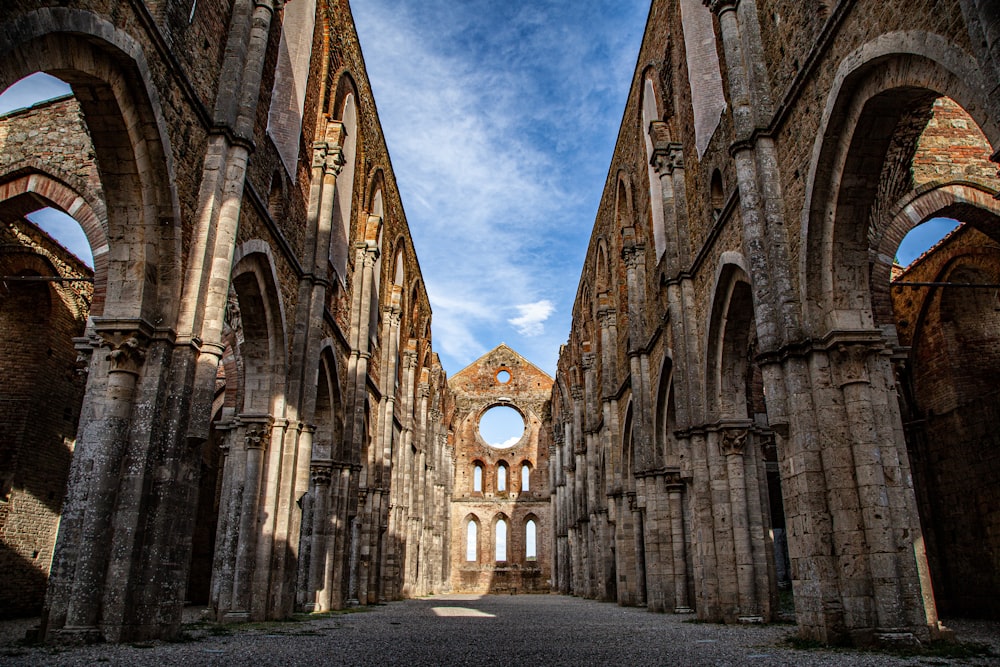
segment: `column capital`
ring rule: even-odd
[[[332,460],[322,459],[313,459],[310,464],[310,474],[313,485],[329,485],[331,481],[332,475],[333,464]]]
[[[726,11],[735,10],[739,3],[739,0],[703,0],[703,4],[713,13],[720,15]]]
[[[111,349],[107,357],[111,363],[109,373],[122,372],[137,375],[145,360],[148,338],[141,331],[116,331],[101,333],[101,346]]]
[[[745,452],[746,443],[749,431],[744,428],[726,428],[721,432],[720,449],[722,454],[728,456],[743,455]]]
[[[834,379],[837,385],[842,388],[850,384],[862,384],[868,382],[867,362],[870,356],[881,351],[866,343],[839,343],[831,350],[832,364],[831,368]]]
[[[271,432],[274,422],[272,415],[262,414],[243,414],[238,417],[238,423],[244,427],[243,438],[244,436],[244,446],[248,449],[259,449],[266,448],[270,440]]]
[[[675,170],[684,170],[683,148],[682,144],[674,142],[667,142],[658,145],[654,148],[651,163],[660,177],[672,175]]]
[[[644,257],[645,245],[642,243],[637,243],[622,248],[621,255],[622,259],[625,264],[627,269],[637,269],[640,265],[644,263],[645,255]]]

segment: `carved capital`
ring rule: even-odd
[[[594,370],[595,366],[596,358],[596,354],[592,352],[586,352],[581,355],[581,363],[585,371],[590,371]]]
[[[721,453],[726,456],[735,455],[744,455],[746,443],[748,436],[748,430],[743,428],[727,428],[721,432],[720,449]]]
[[[831,354],[832,372],[835,383],[842,389],[845,385],[867,383],[869,379],[867,368],[867,359],[876,351],[867,344],[839,344]]]
[[[740,0],[703,0],[703,4],[712,12],[718,15],[730,10],[735,10]]]
[[[248,426],[244,434],[244,444],[247,449],[262,449],[266,447],[270,439],[271,429],[271,425],[263,423],[255,423]]]
[[[682,493],[684,489],[684,484],[679,471],[669,471],[665,473],[663,478],[666,491],[669,493]]]
[[[118,332],[102,335],[101,346],[111,348],[107,358],[111,363],[109,373],[120,372],[138,374],[145,360],[145,336],[140,332],[134,331],[132,332]]]
[[[343,153],[339,146],[337,146],[327,152],[323,163],[324,171],[327,175],[339,176],[343,167],[346,163]]]
[[[675,171],[684,169],[683,144],[672,142],[665,142],[654,149],[651,163],[661,177],[672,175]]]
[[[622,248],[621,255],[627,269],[633,270],[637,269],[644,264],[644,258],[645,245],[641,243],[637,243],[633,245]]]
[[[617,325],[616,310],[610,304],[610,299],[603,293],[599,298],[599,304],[596,315],[602,329],[613,327]]]
[[[395,304],[390,304],[392,305],[383,306],[382,310],[384,319],[388,323],[390,327],[398,327],[401,319],[401,310],[399,306]]]
[[[329,485],[332,477],[332,470],[333,466],[332,461],[327,461],[313,460],[310,466],[310,472],[312,483],[317,486],[322,485]]]

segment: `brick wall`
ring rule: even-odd
[[[1000,312],[995,289],[948,287],[896,288],[892,292],[900,343],[909,346],[909,362],[898,371],[902,385],[904,424],[939,609],[942,614],[995,617],[1000,613],[1000,560],[1000,444],[997,375],[1000,370]],[[948,282],[994,284],[1000,282],[1000,252],[986,235],[967,224],[954,232],[900,275],[898,282]]]
[[[3,380],[0,402],[0,568],[0,617],[37,614],[41,608],[79,419],[85,376],[79,373],[72,338],[82,335],[93,290],[90,283],[6,282],[0,291],[0,376]],[[91,277],[89,269],[28,221],[19,220],[0,226],[0,276],[30,275],[77,277]]]

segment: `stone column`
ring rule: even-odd
[[[65,625],[61,632],[86,641],[96,641],[102,636],[98,627],[105,582],[104,577],[108,562],[115,503],[120,482],[121,466],[127,445],[137,381],[145,360],[145,342],[148,338],[142,330],[103,332],[102,345],[111,349],[107,357],[109,364],[103,407],[103,417],[84,426],[76,453],[79,465],[91,468],[86,484],[90,487],[78,534],[81,545],[78,549],[68,601]]]
[[[225,622],[244,622],[249,620],[252,601],[254,597],[253,578],[257,547],[257,520],[262,481],[265,449],[271,444],[271,419],[241,416],[241,420],[248,424],[244,433],[245,462],[243,494],[239,517],[238,532],[230,609],[224,610],[221,620]]]
[[[743,622],[763,622],[763,618],[760,614],[755,587],[756,583],[747,494],[747,486],[745,476],[745,455],[748,430],[741,428],[725,429],[720,440],[720,449],[726,460],[731,511],[731,522],[735,555],[738,595],[738,621]]]
[[[333,464],[331,460],[314,459],[311,463],[310,470],[312,485],[312,520],[311,542],[308,579],[308,593],[304,611],[311,612],[329,611],[323,606],[325,601],[328,605],[329,595],[321,596],[321,591],[327,591],[331,584],[329,576],[328,561],[328,539],[330,486]]]
[[[690,613],[694,611],[690,606],[688,594],[688,582],[687,559],[683,517],[683,505],[682,505],[684,486],[679,474],[674,473],[665,476],[666,490],[668,495],[671,524],[670,528],[671,532],[674,599],[674,613]]]

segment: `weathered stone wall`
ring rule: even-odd
[[[0,86],[39,70],[54,72],[72,86],[74,97],[16,114],[1,137],[0,190],[5,208],[18,214],[48,203],[64,209],[80,221],[95,252],[94,316],[83,334],[86,384],[74,457],[41,631],[50,640],[122,640],[172,636],[178,631],[184,598],[204,600],[218,620],[281,618],[297,608],[322,609],[440,590],[448,581],[450,454],[442,419],[447,398],[444,374],[431,347],[431,314],[346,0],[318,1],[302,75],[308,80],[296,161],[286,168],[267,129],[272,102],[287,105],[291,89],[276,83],[285,4],[239,0],[209,0],[189,7],[163,2],[12,3],[5,7],[0,45]],[[358,111],[352,184],[335,187],[344,164],[344,125],[338,105],[349,88]],[[329,231],[340,208],[350,222],[346,238],[336,241]],[[347,257],[346,268],[330,263],[336,253]]]
[[[17,282],[14,277],[58,277],[87,279],[93,275],[90,269],[31,223],[23,219],[6,220],[0,230],[0,274],[4,279],[0,302],[0,329],[5,343],[0,363],[5,385],[0,397],[0,522],[0,566],[5,574],[0,583],[0,608],[4,617],[38,614],[41,610],[75,438],[85,380],[78,371],[72,338],[82,335],[94,286],[86,282]]]
[[[1000,323],[996,311],[994,287],[902,287],[906,282],[932,282],[991,285],[1000,280],[1000,254],[988,237],[966,224],[904,270],[895,281],[893,304],[901,343],[909,353],[897,369],[908,446],[913,462],[916,487],[938,605],[942,614],[995,617],[998,583],[996,554],[1000,548],[995,540],[998,518],[996,491],[1000,465],[997,454],[996,372],[1000,362]]]
[[[556,466],[553,478],[555,581],[560,591],[662,609],[695,610],[702,619],[735,621],[774,617],[777,585],[790,575],[801,634],[825,641],[870,642],[903,628],[924,639],[939,634],[925,555],[912,539],[922,517],[910,479],[910,462],[887,350],[898,346],[888,284],[895,248],[912,226],[938,214],[966,219],[993,239],[998,183],[989,159],[1000,136],[1000,112],[991,81],[997,66],[987,34],[997,20],[969,2],[884,3],[878,6],[848,1],[813,4],[758,0],[698,2],[654,0],[574,306],[572,331],[560,357],[553,400]],[[699,12],[711,12],[726,107],[711,136],[706,61],[689,62],[688,40],[708,41]],[[646,81],[652,81],[659,118],[647,126],[642,122]],[[653,144],[650,175],[644,136]],[[948,385],[949,392],[963,391],[958,376]]]
[[[454,485],[451,497],[451,589],[462,592],[532,593],[549,591],[552,559],[550,540],[546,537],[552,529],[549,502],[549,482],[551,417],[550,413],[551,379],[503,343],[451,378],[449,384],[454,407],[450,415],[454,455]],[[524,432],[516,444],[501,448],[489,445],[479,432],[480,417],[494,406],[504,406],[517,410],[524,418]],[[506,560],[496,559],[496,525],[499,520],[507,521]],[[535,557],[529,560],[526,550],[526,524],[530,519],[536,526]],[[470,521],[478,526],[474,561],[468,558],[468,525]],[[498,471],[502,465],[505,469],[506,489],[498,488]],[[523,490],[522,466],[529,466],[528,491]],[[474,476],[476,465],[481,469],[481,488],[476,491]]]

